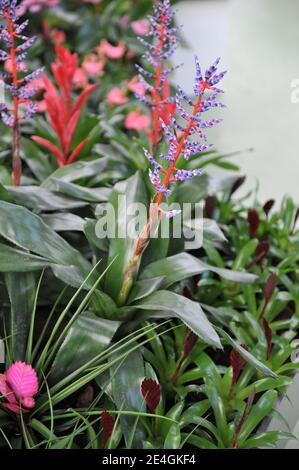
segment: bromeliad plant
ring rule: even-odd
[[[203,119],[203,112],[219,106],[217,83],[224,75],[217,72],[218,61],[203,74],[196,59],[195,98],[187,96],[180,88],[172,99],[168,61],[176,43],[173,12],[168,1],[159,1],[150,20],[149,36],[140,42],[148,49],[139,63],[142,105],[152,120],[149,131],[136,138],[120,129],[124,121],[123,112],[137,109],[129,94],[120,106],[110,104],[107,113],[105,90],[115,83],[127,83],[133,59],[126,56],[129,45],[122,40],[131,25],[113,18],[113,34],[96,49],[96,62],[90,53],[102,38],[92,34],[84,41],[85,25],[67,26],[69,44],[76,44],[86,57],[80,62],[90,71],[102,74],[98,60],[105,56],[105,73],[89,109],[95,112],[101,98],[101,116],[89,116],[79,121],[80,105],[71,115],[63,112],[77,107],[73,90],[73,73],[78,65],[77,56],[59,45],[53,71],[56,84],[45,78],[49,124],[42,117],[35,119],[37,135],[48,142],[40,144],[56,156],[59,169],[31,139],[31,126],[26,127],[28,137],[21,140],[21,154],[27,165],[23,187],[0,186],[0,296],[1,336],[5,349],[5,365],[1,365],[0,388],[0,447],[93,448],[182,448],[186,444],[202,448],[251,448],[275,443],[278,438],[292,436],[275,431],[263,432],[258,427],[272,411],[279,395],[285,393],[299,364],[290,361],[298,334],[298,233],[295,228],[296,208],[290,200],[284,201],[279,212],[272,213],[273,201],[261,206],[256,201],[248,213],[248,204],[232,199],[243,179],[233,174],[218,176],[202,169],[210,164],[233,170],[237,168],[223,156],[210,151],[204,135],[204,129],[218,123],[219,119]],[[149,239],[151,227],[155,231],[163,217],[174,217],[177,212],[161,205],[166,199],[180,204],[206,201],[203,224],[204,242],[188,253],[184,248],[184,239]],[[109,201],[118,215],[116,231],[131,222],[121,201],[122,194],[128,203],[143,202],[149,209],[149,219],[137,241],[127,238],[97,238],[96,226],[106,220],[102,215]],[[112,8],[121,13],[124,3],[104,0],[92,10],[102,12],[103,29]],[[87,5],[80,5],[72,18],[78,18]],[[56,21],[54,9],[46,20]],[[149,167],[151,184],[143,175]],[[92,143],[85,141],[93,127]],[[40,57],[52,56],[51,48]],[[15,372],[22,375],[24,382],[16,379]],[[39,283],[36,274],[43,270]],[[84,50],[87,41],[91,48]]]
[[[38,69],[26,76],[26,66],[25,62],[28,49],[32,46],[37,37],[28,37],[22,33],[28,24],[28,20],[21,23],[20,24],[16,0],[1,0],[0,5],[0,17],[3,24],[0,25],[0,39],[3,49],[0,50],[0,61],[6,63],[6,71],[1,73],[0,77],[3,83],[4,91],[7,91],[12,97],[12,103],[8,104],[4,101],[7,97],[4,93],[0,104],[0,112],[3,122],[11,128],[13,132],[12,145],[12,176],[13,184],[17,186],[20,184],[21,174],[20,143],[20,120],[31,119],[37,109],[31,100],[36,93],[37,89],[31,85],[33,81],[37,79],[42,72],[43,68]]]
[[[59,87],[59,92],[52,81],[44,75],[43,80],[45,91],[44,97],[46,108],[46,112],[48,116],[52,129],[55,133],[59,146],[44,138],[39,136],[32,136],[33,140],[47,149],[55,156],[59,167],[72,163],[83,149],[88,141],[88,137],[83,138],[72,150],[73,139],[83,106],[91,93],[96,88],[96,84],[86,84],[83,91],[75,100],[72,96],[75,84],[75,74],[79,70],[77,54],[73,54],[68,50],[57,44],[56,49],[56,59],[51,67],[54,76]]]

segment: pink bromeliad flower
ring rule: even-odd
[[[144,36],[148,34],[149,30],[149,24],[148,20],[142,19],[141,20],[137,20],[132,22],[131,25],[131,27],[134,33],[140,36]]]
[[[41,9],[51,7],[57,6],[60,2],[60,0],[22,0],[19,5],[18,8],[18,15],[22,15],[27,12],[25,11],[30,11],[31,13],[35,13],[40,11]]]
[[[125,127],[128,129],[134,130],[138,132],[140,132],[143,130],[148,129],[151,123],[151,121],[149,117],[143,114],[139,111],[132,111],[126,116],[125,121]]]
[[[38,379],[35,371],[31,365],[27,365],[26,363],[18,361],[12,364],[5,373],[0,375],[0,394],[6,399],[8,403],[2,403],[3,406],[18,414],[21,412],[27,412],[35,406],[35,401],[33,397],[38,393]]]
[[[74,74],[73,79],[72,81],[75,88],[78,89],[85,89],[88,85],[88,78],[85,72],[82,68],[77,68]]]
[[[141,82],[138,76],[134,76],[128,83],[128,90],[132,92],[132,93],[136,93],[139,95],[144,95],[146,91],[145,87]]]
[[[107,96],[107,101],[109,105],[114,106],[120,105],[124,104],[128,102],[128,98],[126,95],[126,89],[122,88],[114,87],[109,92]]]
[[[117,60],[123,57],[125,53],[126,49],[125,44],[120,42],[118,46],[114,46],[111,44],[105,39],[103,39],[100,44],[97,48],[97,51],[99,55],[103,55],[112,60]]]
[[[104,71],[105,61],[98,58],[96,54],[91,54],[85,58],[82,64],[82,67],[86,73],[89,77],[99,77],[103,75]]]

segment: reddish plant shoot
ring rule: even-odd
[[[272,331],[270,326],[268,322],[264,317],[263,319],[263,327],[267,342],[266,359],[269,360],[272,348]]]
[[[0,102],[0,114],[3,122],[11,128],[13,132],[12,147],[12,183],[17,186],[20,184],[22,169],[20,155],[20,121],[23,119],[31,119],[36,110],[36,106],[31,101],[37,90],[31,83],[37,78],[43,70],[43,68],[38,69],[31,73],[26,75],[26,69],[25,62],[27,55],[27,50],[32,46],[37,37],[26,37],[23,32],[28,24],[28,19],[20,24],[16,0],[4,0],[0,2],[0,17],[3,23],[0,26],[0,39],[3,44],[4,49],[0,49],[0,60],[6,64],[5,71],[0,71],[0,79],[3,83],[4,89],[12,98],[11,103]]]
[[[240,420],[236,428],[232,441],[232,446],[235,450],[239,448],[237,441],[237,439],[240,433],[242,427],[248,416],[253,404],[256,393],[256,391],[254,387],[249,396],[244,410]]]
[[[88,137],[84,138],[73,150],[73,139],[82,109],[91,92],[96,88],[96,84],[90,84],[83,90],[79,96],[74,99],[73,95],[74,81],[75,74],[78,69],[78,58],[77,54],[73,54],[68,50],[57,44],[56,49],[56,59],[51,68],[59,89],[58,91],[53,82],[44,75],[43,78],[45,89],[45,93],[44,97],[46,105],[46,113],[52,128],[57,136],[58,145],[40,136],[32,136],[33,140],[50,151],[55,157],[59,167],[73,163],[88,141]]]
[[[249,234],[250,238],[254,238],[255,237],[260,224],[260,221],[259,216],[256,210],[254,209],[250,209],[249,208],[247,217],[249,229]]]
[[[196,343],[197,343],[198,337],[193,331],[188,328],[186,328],[186,329],[183,346],[183,352],[181,357],[179,361],[178,362],[176,369],[171,379],[173,383],[175,383],[183,365],[190,355]]]
[[[263,288],[264,302],[264,304],[261,312],[259,318],[261,320],[263,319],[266,309],[271,298],[274,292],[278,282],[278,278],[276,274],[275,273],[271,273],[268,278]]]
[[[115,423],[113,418],[109,412],[105,411],[104,411],[101,416],[101,422],[103,429],[103,434],[102,443],[104,447],[112,435]]]
[[[255,256],[253,260],[248,264],[246,266],[247,269],[249,269],[253,267],[253,266],[257,264],[261,264],[265,257],[268,255],[270,247],[269,242],[266,240],[262,240],[258,245],[255,251]]]
[[[263,205],[263,209],[265,213],[266,217],[268,217],[269,213],[274,205],[275,204],[275,200],[274,199],[270,199]]]
[[[160,401],[161,397],[161,392],[159,384],[154,380],[150,378],[145,378],[142,383],[141,386],[141,392],[146,402],[147,406],[150,411],[150,412],[155,413]]]
[[[232,388],[236,385],[239,375],[246,363],[246,361],[237,350],[232,350],[230,354],[230,363],[233,371],[232,382]],[[247,350],[247,346],[246,345],[242,345],[243,348]]]

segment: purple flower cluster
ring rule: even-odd
[[[163,91],[163,86],[169,75],[175,69],[171,67],[162,67],[163,62],[169,60],[177,46],[177,39],[176,35],[177,29],[173,24],[174,14],[170,4],[170,0],[160,0],[153,8],[154,12],[152,16],[148,16],[150,28],[146,38],[142,37],[138,38],[147,50],[143,57],[149,66],[147,70],[136,63],[136,67],[140,75],[140,82],[144,85],[145,89],[151,93],[155,92],[161,94]],[[151,106],[155,106],[154,99],[150,96],[146,96],[136,93],[136,97],[143,103]],[[162,104],[167,104],[173,100],[167,98]],[[151,83],[153,81],[156,83]]]
[[[0,78],[3,83],[4,90],[8,91],[12,96],[14,102],[13,107],[8,105],[4,102],[0,102],[0,111],[3,122],[12,128],[18,119],[27,119],[32,117],[36,110],[35,106],[30,99],[36,94],[37,88],[32,86],[32,82],[38,78],[45,68],[40,68],[26,76],[26,67],[24,63],[26,59],[28,50],[33,44],[37,37],[27,37],[22,33],[28,24],[28,20],[18,24],[19,17],[18,13],[17,0],[0,0],[0,16],[2,23],[0,26],[0,39],[4,45],[5,50],[0,49],[0,61],[9,63],[9,71],[5,72],[1,72]],[[25,109],[20,116],[19,112],[19,106]],[[22,78],[18,77],[22,73]]]
[[[196,97],[195,102],[178,87],[176,95],[176,109],[178,117],[171,116],[169,125],[166,125],[161,119],[161,124],[168,150],[167,154],[160,154],[160,159],[169,162],[172,166],[168,172],[154,158],[147,150],[143,150],[153,169],[149,172],[151,181],[158,193],[162,193],[166,196],[171,195],[171,191],[168,187],[168,183],[187,180],[202,173],[200,169],[190,170],[177,169],[174,164],[182,154],[187,161],[193,155],[206,151],[211,145],[207,143],[207,138],[202,130],[212,127],[221,122],[221,119],[203,119],[202,114],[213,108],[226,106],[221,102],[217,101],[217,97],[223,91],[215,86],[222,79],[226,72],[217,73],[217,67],[219,58],[203,75],[197,58],[195,58],[196,72],[194,89]],[[168,175],[167,184],[161,183],[161,175]],[[200,141],[190,140],[189,137],[195,134],[199,135]],[[192,108],[189,112],[187,108]]]

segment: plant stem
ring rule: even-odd
[[[161,97],[159,94],[159,90],[161,86],[162,61],[160,61],[156,69],[155,79],[155,83],[152,89],[153,102],[152,123],[152,129],[153,133],[152,140],[152,154],[155,155],[157,149],[157,145],[159,140],[159,131],[160,127],[159,116],[159,106],[161,101]],[[165,27],[161,25],[159,41],[155,49],[155,53],[156,53],[163,48],[163,44],[165,35]]]
[[[12,153],[12,177],[13,185],[17,186],[20,185],[21,174],[22,168],[21,169],[20,148],[20,137],[19,114],[19,100],[18,96],[13,96],[13,109],[14,121],[13,130]],[[7,18],[8,30],[11,42],[10,52],[10,56],[12,71],[12,83],[16,91],[17,90],[18,84],[17,63],[16,59],[15,42],[14,21],[9,17],[9,13],[7,13]]]

